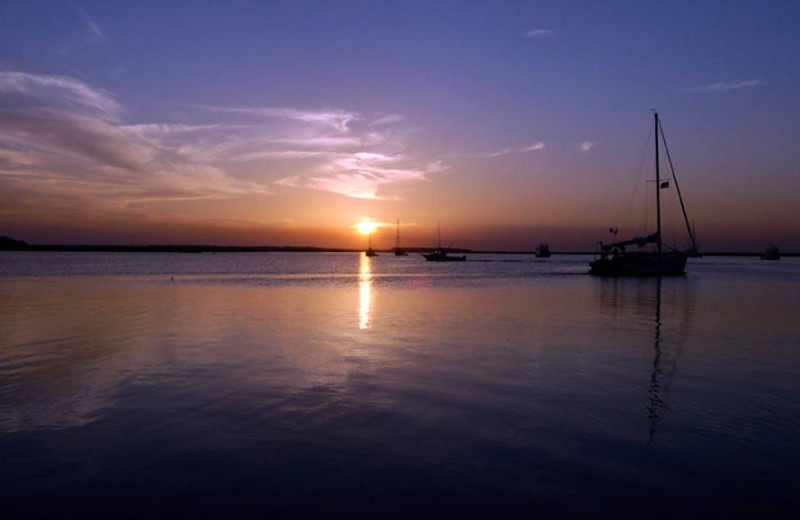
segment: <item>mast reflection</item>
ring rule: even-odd
[[[600,299],[604,312],[609,313],[611,320],[622,334],[642,334],[641,338],[651,351],[647,381],[647,397],[648,443],[654,442],[659,429],[659,423],[670,410],[671,388],[678,372],[678,366],[691,324],[694,305],[690,283],[684,279],[663,279],[659,277],[645,277],[632,279],[618,278],[610,279],[601,284]]]
[[[661,328],[662,324],[661,319],[661,276],[656,279],[656,286],[655,305],[656,303],[655,318],[654,355],[652,366],[652,370],[648,392],[649,397],[648,418],[650,422],[649,437],[649,442],[652,442],[657,430],[657,425],[661,410],[665,407],[660,395],[661,391],[661,384],[659,380],[662,372],[661,363],[662,354],[661,345]]]
[[[370,328],[372,319],[371,304],[372,273],[371,266],[372,259],[364,254],[360,254],[359,277],[359,329],[366,330]]]

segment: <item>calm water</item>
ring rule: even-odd
[[[675,279],[601,279],[585,275],[588,257],[473,256],[464,264],[427,264],[420,256],[367,258],[354,254],[208,254],[0,253],[0,517],[332,517],[334,513],[378,517],[446,517],[725,518],[763,514],[787,518],[800,516],[800,258],[768,262],[747,258],[690,259],[687,276]]]

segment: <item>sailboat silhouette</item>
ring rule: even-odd
[[[466,261],[467,257],[465,255],[457,256],[451,256],[441,246],[441,233],[440,224],[437,222],[437,249],[431,253],[423,254],[424,258],[428,261],[440,262],[457,261]]]
[[[672,180],[678,195],[689,235],[692,242],[692,248],[688,251],[673,249],[666,250],[662,240],[661,203],[661,190],[669,187],[670,179],[661,179],[659,157],[659,137],[663,142],[671,167],[672,163],[665,141],[658,114],[654,112],[655,164],[656,217],[656,231],[648,235],[623,241],[616,241],[616,227],[609,228],[615,239],[614,243],[607,244],[600,243],[600,256],[590,263],[589,274],[604,276],[651,276],[684,275],[688,255],[697,249],[693,233],[688,220],[683,200],[674,170],[672,168]],[[640,250],[646,244],[655,244],[655,251]],[[633,246],[637,246],[638,250],[627,250]]]

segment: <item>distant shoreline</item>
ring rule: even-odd
[[[342,248],[331,248],[307,246],[225,246],[203,245],[59,245],[48,244],[38,245],[28,244],[20,245],[16,244],[10,247],[0,247],[0,251],[39,252],[103,252],[136,253],[253,253],[276,252],[309,253],[361,253],[364,249]],[[447,252],[465,254],[529,255],[534,255],[534,251],[474,250],[459,248],[448,248]],[[762,252],[703,252],[705,256],[759,257]],[[574,252],[563,252],[553,251],[552,255],[594,255],[594,251]],[[436,249],[415,247],[403,249],[408,253],[426,253]],[[378,254],[393,255],[394,249],[383,250],[375,249]],[[786,257],[800,256],[794,253],[781,253]]]
[[[0,236],[0,251],[83,252],[124,252],[147,253],[236,253],[269,252],[357,253],[365,251],[360,248],[330,248],[310,246],[229,246],[207,245],[87,245],[29,244],[22,240],[18,240],[5,236]],[[446,252],[466,254],[488,254],[533,255],[536,251],[475,250],[460,248],[446,248]],[[759,256],[764,252],[703,252],[704,256]],[[403,250],[409,253],[428,253],[438,248],[430,247],[407,247]],[[553,251],[552,254],[563,255],[594,255],[595,251],[581,252],[565,252]],[[389,249],[375,249],[377,253],[390,255],[394,253],[394,248]],[[795,253],[782,253],[782,256],[800,256]]]

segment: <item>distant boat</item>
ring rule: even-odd
[[[449,255],[446,251],[437,249],[437,250],[431,253],[423,254],[423,255],[427,261],[441,262],[458,261],[466,261],[467,257],[465,255],[457,256],[453,256]]]
[[[397,221],[396,241],[396,245],[394,251],[395,256],[407,256],[408,254],[406,251],[400,248],[400,235],[399,218]]]
[[[688,252],[675,249],[666,250],[661,240],[661,201],[660,190],[669,187],[669,180],[662,180],[660,176],[659,161],[659,132],[671,166],[672,164],[657,112],[654,116],[655,158],[656,219],[656,231],[648,235],[608,244],[599,243],[600,249],[600,256],[590,263],[589,274],[604,276],[653,276],[684,275]],[[689,224],[680,190],[673,169],[672,177],[680,202],[688,233],[692,242],[692,250],[697,250],[692,230]],[[634,245],[641,248],[649,244],[655,245],[655,251],[628,251],[627,248]],[[612,227],[609,231],[616,237],[617,229]]]
[[[780,260],[781,256],[779,249],[776,245],[772,244],[767,248],[765,253],[760,256],[761,260]]]
[[[437,222],[437,249],[431,253],[423,254],[424,258],[428,261],[440,262],[457,261],[466,261],[467,259],[466,255],[457,256],[451,256],[441,246],[441,238],[440,227]]]
[[[538,258],[550,258],[551,254],[548,244],[540,244],[536,249],[534,255]]]

